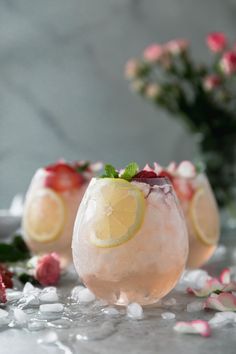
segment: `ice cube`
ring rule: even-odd
[[[208,273],[206,271],[199,269],[195,269],[197,270],[189,271],[185,271],[182,276],[176,288],[179,290],[184,290],[189,287],[196,289],[201,289],[205,284],[209,277]]]
[[[23,295],[24,294],[20,291],[16,291],[11,289],[6,289],[7,302],[8,301],[12,302],[11,301],[19,300]]]
[[[150,185],[146,183],[139,182],[133,181],[134,182],[130,182],[138,188],[141,189],[144,195],[144,197],[147,197],[148,193],[149,195],[150,189]]]
[[[174,317],[176,317],[174,313],[170,312],[165,312],[161,314],[161,317],[166,320],[171,320],[176,318]]]
[[[58,295],[56,291],[52,290],[53,291],[48,291],[40,294],[39,299],[40,301],[46,303],[44,302],[48,303],[57,302],[58,300]]]
[[[177,302],[175,298],[172,298],[165,300],[162,302],[164,306],[173,306],[177,304]]]
[[[25,296],[28,295],[32,294],[37,295],[40,293],[40,289],[37,288],[32,285],[31,283],[27,282],[24,287],[23,289],[23,293]]]
[[[44,304],[40,305],[40,309],[39,307],[41,313],[50,313],[54,312],[52,313],[62,312],[64,309],[64,305],[60,303],[55,303],[53,304]]]
[[[28,323],[28,329],[31,331],[38,331],[43,329],[46,328],[47,324],[47,321],[45,320],[40,320],[36,319],[32,318],[34,319],[30,319]]]
[[[54,343],[58,341],[58,337],[56,332],[54,331],[49,331],[46,333],[36,341],[40,344],[50,344]]]
[[[31,306],[35,307],[33,306],[38,306],[39,304],[39,300],[38,296],[37,296],[33,294],[29,295],[28,294],[26,295],[22,298],[20,299],[19,304],[20,302],[20,307],[23,308],[29,307]]]
[[[78,301],[81,303],[88,303],[94,301],[96,298],[94,294],[87,288],[86,288],[82,289],[82,290],[78,292]]]
[[[209,322],[210,326],[214,328],[220,327],[224,327],[226,325],[230,323],[232,323],[236,322],[236,313],[229,311],[225,312],[220,312],[215,314]]]
[[[133,319],[137,319],[138,320],[143,318],[143,309],[141,305],[137,303],[132,303],[127,306],[127,316]]]
[[[71,298],[76,301],[78,301],[79,298],[78,295],[80,291],[85,289],[85,287],[80,285],[79,285],[77,286],[76,286],[72,289],[71,294]]]
[[[119,314],[119,312],[116,308],[112,307],[108,307],[102,310],[102,311],[104,314],[112,317],[113,316],[118,316]]]
[[[187,312],[198,312],[202,310],[203,310],[204,306],[204,304],[203,303],[198,301],[193,301],[195,302],[192,302],[188,304],[187,305]]]
[[[14,317],[17,323],[18,324],[22,325],[26,323],[28,321],[28,317],[26,313],[21,309],[19,308],[15,308],[13,312],[14,312]]]
[[[9,313],[8,315],[8,312],[2,309],[0,309],[0,322],[1,320],[2,319],[6,319],[4,318],[8,317]]]

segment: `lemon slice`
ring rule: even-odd
[[[203,243],[207,245],[214,245],[218,242],[219,234],[219,221],[218,212],[215,200],[214,201],[213,197],[202,188],[199,188],[195,193],[190,204],[190,216],[197,238]]]
[[[24,225],[28,236],[35,241],[44,243],[46,242],[50,242],[58,238],[62,229],[64,225],[65,217],[65,210],[64,203],[61,197],[56,193],[50,189],[46,188],[38,191],[31,197],[27,203],[24,218]]]
[[[91,225],[91,232],[90,241],[95,245],[99,247],[114,247],[123,244],[132,238],[140,228],[143,221],[145,209],[145,202],[143,193],[135,186],[123,179],[110,179],[106,178],[98,181],[95,189],[94,189],[91,201],[95,206],[95,208],[90,208],[90,214],[93,209],[93,215],[90,215]]]

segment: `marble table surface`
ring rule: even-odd
[[[197,335],[181,335],[172,330],[176,321],[185,320],[201,319],[210,320],[214,315],[214,311],[189,313],[186,309],[188,303],[195,301],[195,298],[182,292],[174,290],[165,298],[162,304],[150,307],[144,309],[144,317],[140,320],[134,320],[127,317],[125,309],[118,308],[120,314],[115,317],[105,315],[102,310],[105,306],[98,301],[85,305],[72,304],[68,299],[72,288],[78,284],[78,279],[75,273],[71,271],[64,275],[59,286],[60,301],[65,304],[64,317],[70,317],[73,321],[63,324],[59,329],[61,322],[56,319],[45,329],[38,331],[29,331],[26,325],[21,328],[0,327],[0,354],[19,354],[32,353],[37,354],[48,353],[66,353],[91,354],[95,353],[108,354],[155,354],[174,354],[178,353],[185,354],[211,353],[218,354],[235,354],[236,335],[236,329],[233,325],[213,330],[211,338],[204,338]],[[211,274],[218,274],[223,267],[236,265],[236,239],[233,233],[222,239],[221,243],[226,246],[225,252],[218,253],[205,268]],[[51,344],[39,344],[40,340],[45,339],[48,334],[55,336],[55,332],[59,338]],[[171,320],[162,319],[161,314],[167,311],[175,313],[177,319]],[[165,302],[174,297],[177,301],[176,305],[169,305]],[[33,312],[28,308],[29,313]]]

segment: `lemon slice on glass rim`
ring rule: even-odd
[[[214,245],[218,242],[219,236],[219,226],[218,213],[216,204],[214,200],[203,188],[199,188],[195,193],[190,204],[189,214],[195,231],[196,232],[196,236],[200,241],[206,245]]]
[[[145,201],[143,192],[129,182],[123,179],[104,178],[97,181],[96,187],[94,188],[91,202],[95,204],[93,215],[90,215],[91,227],[90,239],[91,243],[98,247],[116,247],[128,241],[133,238],[140,228],[143,222],[145,210]]]
[[[51,189],[47,188],[43,188],[38,191],[27,201],[26,205],[26,209],[24,215],[24,227],[29,238],[35,241],[43,243],[50,242],[55,240],[59,237],[62,230],[64,226],[65,220],[65,207],[63,199],[55,192]]]

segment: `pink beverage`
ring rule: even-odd
[[[189,240],[189,254],[187,263],[187,267],[192,268],[198,268],[208,261],[213,254],[218,244],[220,232],[220,228],[219,213],[214,195],[207,178],[203,173],[197,173],[194,165],[188,161],[183,161],[178,166],[174,163],[172,163],[165,169],[155,164],[155,170],[158,175],[162,175],[168,176],[171,180],[183,210],[187,225]]]
[[[26,196],[23,218],[23,226],[24,238],[31,251],[36,254],[41,254],[56,251],[61,258],[63,268],[70,263],[72,259],[71,248],[71,242],[73,230],[73,226],[77,211],[79,205],[89,182],[93,174],[92,170],[89,164],[84,162],[80,162],[73,164],[69,164],[63,161],[60,161],[52,165],[37,170],[32,180]]]
[[[134,302],[146,305],[155,303],[173,289],[184,269],[188,253],[188,241],[187,232],[183,216],[171,184],[167,178],[150,178],[149,174],[141,171],[128,180],[119,177],[123,176],[127,178],[127,174],[122,174],[114,178],[93,178],[81,203],[76,219],[72,244],[74,265],[80,277],[84,283],[97,297],[105,300],[112,304],[123,305]]]

